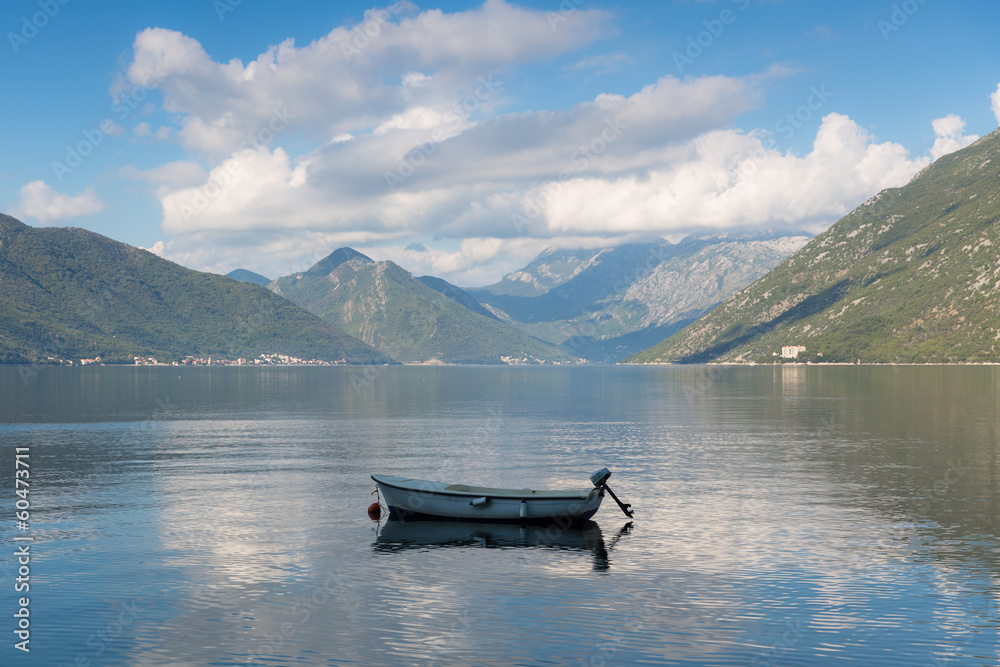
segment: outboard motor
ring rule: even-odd
[[[591,481],[595,487],[600,487],[605,484],[607,480],[611,475],[611,471],[606,468],[602,468],[590,476]]]
[[[631,504],[622,503],[610,488],[608,487],[606,482],[611,475],[611,471],[606,468],[603,468],[592,474],[590,478],[595,487],[607,492],[615,501],[627,517],[633,518],[634,512],[630,510]]]

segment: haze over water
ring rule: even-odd
[[[396,665],[400,664],[559,665],[666,664],[697,665],[814,665],[849,659],[864,665],[996,665],[1000,659],[1000,582],[998,578],[1000,369],[992,367],[700,367],[49,368],[23,382],[15,368],[0,368],[0,502],[13,512],[14,447],[30,447],[32,521],[31,664]],[[375,524],[366,517],[375,472],[496,486],[577,487],[604,465],[614,471],[609,485],[637,511],[632,527],[610,499],[585,529],[554,531],[470,524]],[[0,609],[4,622],[3,664],[22,658],[13,648],[13,548],[0,553]],[[15,534],[12,518],[0,528],[8,546]]]

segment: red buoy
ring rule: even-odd
[[[379,520],[381,513],[381,505],[377,502],[371,504],[368,508],[368,516],[373,520]]]

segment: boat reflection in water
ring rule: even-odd
[[[609,552],[622,536],[631,532],[632,522],[625,523],[607,545],[599,525],[593,521],[587,521],[580,525],[563,528],[557,525],[523,525],[446,521],[401,521],[390,518],[379,530],[372,547],[375,552],[395,552],[430,548],[459,547],[492,548],[523,548],[591,552],[594,571],[607,571],[610,567]]]

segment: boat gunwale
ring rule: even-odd
[[[598,510],[599,506],[580,514],[561,514],[519,518],[510,517],[494,518],[466,517],[451,515],[431,514],[409,510],[405,510],[389,506],[389,520],[403,523],[427,521],[440,522],[507,524],[546,526],[555,525],[562,529],[569,527],[576,527],[591,520]]]
[[[373,473],[370,478],[377,484],[407,492],[430,495],[447,496],[457,496],[474,498],[486,496],[492,498],[502,499],[543,501],[573,500],[588,500],[597,489],[578,489],[556,490],[510,489],[479,487],[477,491],[447,490],[443,483],[411,478],[397,478],[415,482],[423,482],[442,486],[441,490],[412,487],[386,481]],[[546,495],[536,495],[542,492]],[[548,495],[550,494],[565,494],[563,495]]]

